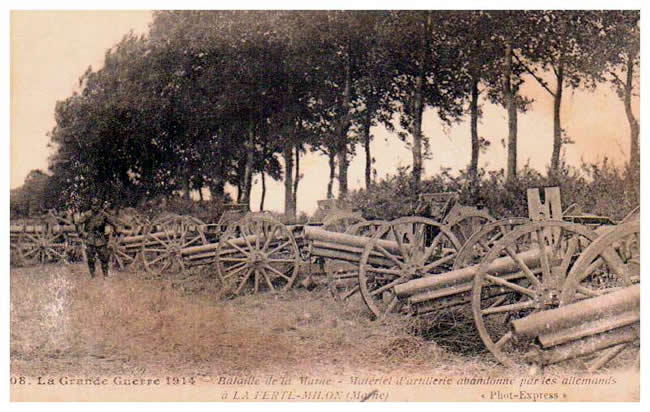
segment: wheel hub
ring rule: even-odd
[[[412,263],[408,263],[404,268],[403,272],[406,276],[405,277],[409,279],[417,277],[420,277],[417,275],[421,274],[422,271],[420,266]]]
[[[557,307],[559,304],[559,292],[556,288],[548,287],[543,287],[538,293],[536,298],[539,308]]]
[[[260,252],[252,252],[248,259],[249,264],[250,264],[256,267],[259,267],[264,266],[263,265],[266,260],[266,255]]]

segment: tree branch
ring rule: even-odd
[[[542,79],[524,63],[521,60],[514,52],[512,54],[517,61],[529,74],[533,76],[544,89],[551,94],[551,96],[555,97],[555,93],[551,90],[543,79]]]
[[[619,86],[625,86],[625,82],[623,82],[620,78],[615,72],[611,71],[610,72],[611,76],[614,78],[614,82]]]

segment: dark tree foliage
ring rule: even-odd
[[[189,205],[195,192],[202,200],[206,192],[215,202],[227,202],[226,185],[237,188],[236,201],[249,205],[253,181],[284,180],[286,215],[296,217],[298,189],[304,170],[299,167],[302,153],[316,150],[329,157],[328,197],[332,197],[335,178],[342,198],[348,190],[348,166],[360,143],[366,158],[365,186],[368,192],[393,186],[373,181],[372,128],[383,127],[396,133],[412,150],[413,165],[396,176],[403,200],[445,185],[436,181],[443,174],[423,182],[425,160],[436,154],[431,139],[422,131],[423,114],[434,112],[447,127],[470,115],[472,150],[462,192],[472,193],[468,202],[478,202],[486,183],[504,188],[502,203],[517,210],[519,200],[509,200],[508,193],[520,189],[521,182],[535,183],[530,170],[522,169],[525,176],[517,180],[517,113],[526,110],[531,102],[518,92],[525,80],[538,81],[561,102],[561,88],[591,86],[607,81],[614,86],[624,102],[631,130],[631,159],[638,158],[638,122],[630,111],[639,62],[638,12],[484,11],[209,11],[156,11],[147,36],[128,34],[106,53],[102,69],[88,69],[80,78],[79,90],[55,106],[56,127],[49,133],[56,152],[50,160],[50,175],[33,176],[29,184],[12,194],[12,202],[25,213],[34,212],[24,198],[35,198],[38,206],[84,207],[91,196],[99,196],[119,206],[136,206],[161,196]],[[486,174],[477,166],[480,149],[486,144],[478,129],[481,98],[503,105],[508,114],[508,163],[503,174]],[[558,85],[553,89],[540,77],[543,71],[554,74]],[[561,160],[553,154],[552,169],[563,179]],[[36,188],[35,181],[47,181],[48,195]],[[562,130],[558,116],[554,137]]]

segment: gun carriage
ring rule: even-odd
[[[331,202],[321,202],[318,207],[326,212],[304,225],[286,225],[266,214],[246,214],[237,207],[222,215],[216,224],[208,224],[189,216],[165,215],[147,224],[123,225],[112,238],[113,255],[121,268],[141,260],[146,270],[153,273],[181,271],[193,266],[212,265],[223,288],[235,294],[287,291],[296,283],[301,264],[313,258],[324,263],[329,289],[337,299],[344,300],[359,294],[375,318],[397,315],[424,317],[458,305],[470,306],[476,328],[487,349],[501,362],[509,366],[532,363],[542,366],[576,358],[588,359],[588,369],[594,370],[627,352],[638,353],[640,246],[638,210],[616,225],[608,219],[570,215],[559,208],[559,191],[547,188],[546,203],[541,203],[535,190],[529,191],[529,218],[510,218],[496,221],[483,211],[458,206],[453,195],[434,194],[421,197],[419,211],[428,216],[404,217],[392,221],[366,220],[358,213]],[[80,240],[71,221],[50,216],[50,221],[22,222],[11,226],[12,262],[41,263],[70,260],[79,248]]]

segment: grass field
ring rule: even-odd
[[[408,375],[438,373],[461,375],[499,376],[506,374],[527,374],[526,370],[515,371],[503,369],[472,337],[471,326],[466,320],[440,320],[434,340],[413,333],[413,322],[400,316],[373,322],[359,296],[346,303],[336,303],[323,286],[310,291],[300,288],[281,294],[220,298],[214,279],[206,272],[189,275],[177,275],[162,279],[148,279],[145,273],[113,273],[109,279],[90,279],[84,264],[15,268],[11,269],[11,373],[27,376],[60,375],[98,375],[175,373],[207,376],[264,373],[339,375],[353,373],[395,373]],[[569,364],[547,369],[547,373],[563,373]]]

